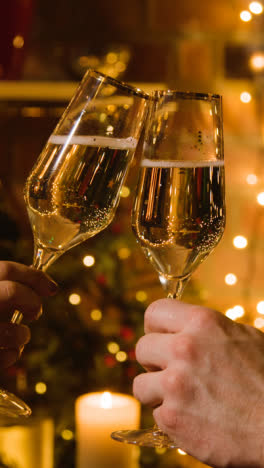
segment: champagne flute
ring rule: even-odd
[[[225,224],[225,192],[223,138],[222,101],[219,95],[196,93],[187,93],[168,90],[154,92],[154,99],[150,104],[144,140],[139,178],[132,216],[132,229],[146,256],[158,273],[160,281],[169,298],[180,299],[184,289],[193,272],[203,262],[218,243],[223,235]],[[156,426],[152,429],[130,431],[126,430],[114,432],[112,436],[115,440],[138,445],[177,448],[177,442],[173,441]]]
[[[40,155],[26,182],[24,197],[34,237],[34,247],[33,266],[44,271],[65,252],[106,228],[113,219],[119,200],[120,192],[140,135],[146,114],[149,95],[139,89],[120,82],[94,70],[89,69],[85,75],[59,122]],[[31,412],[30,408],[20,399],[4,390],[0,390],[0,415],[15,416],[28,416]],[[18,324],[22,318],[22,314],[16,310],[11,321]]]

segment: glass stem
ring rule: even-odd
[[[187,276],[180,279],[168,279],[163,277],[161,278],[160,279],[163,287],[167,293],[167,297],[180,300],[181,298],[186,285],[190,277],[190,275]]]
[[[37,245],[34,248],[33,265],[35,268],[44,271],[64,252],[53,251],[50,251],[42,248]]]
[[[36,245],[35,244],[34,251],[33,262],[33,266],[37,269],[44,271],[64,252],[56,251],[49,251],[42,248]],[[23,315],[20,311],[16,310],[15,310],[11,318],[11,323],[13,323],[20,324],[23,319]]]

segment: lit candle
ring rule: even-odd
[[[23,425],[17,425],[7,426],[0,427],[0,458],[6,461],[7,465],[23,468],[53,468],[54,456],[54,422],[50,419],[36,419],[32,417],[24,421]]]
[[[76,432],[77,451],[76,452],[76,468],[134,468],[137,464],[137,458],[138,452],[136,447],[111,440],[111,432],[121,429],[138,429],[140,420],[140,404],[134,397],[118,393],[102,392],[97,392],[80,396],[76,401],[75,410]]]

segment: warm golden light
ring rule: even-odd
[[[254,326],[259,329],[263,328],[264,326],[264,319],[260,317],[259,317],[255,319],[254,322]]]
[[[79,294],[74,293],[69,296],[69,302],[73,305],[77,305],[81,303],[81,298]]]
[[[245,311],[243,307],[239,305],[237,305],[232,308],[228,309],[225,313],[225,315],[229,318],[233,320],[235,320],[242,317],[244,315]]]
[[[111,393],[106,391],[105,393],[104,391],[100,398],[100,407],[105,409],[109,409],[112,408],[112,397]]]
[[[123,351],[118,351],[116,355],[116,360],[120,362],[125,362],[127,359],[127,353]]]
[[[42,394],[46,393],[47,389],[47,388],[46,384],[42,382],[38,382],[35,386],[35,389],[36,393],[41,394]]]
[[[96,321],[100,321],[102,318],[102,313],[100,309],[93,309],[90,314],[90,315],[92,319],[92,320]]]
[[[250,185],[255,185],[257,183],[258,179],[256,175],[254,174],[248,174],[247,178],[246,179],[247,183]]]
[[[246,91],[245,91],[240,94],[240,98],[241,102],[245,103],[249,103],[251,101],[252,97],[250,93]]]
[[[119,249],[117,253],[119,258],[122,259],[126,259],[131,255],[131,251],[130,249],[126,247],[123,247]]]
[[[247,238],[241,235],[238,235],[233,239],[233,243],[234,247],[240,249],[244,249],[247,245],[248,243]]]
[[[72,431],[68,429],[64,429],[61,433],[62,440],[63,439],[67,441],[72,440],[74,437],[74,435]]]
[[[187,455],[186,452],[182,451],[184,450],[178,449],[177,450],[179,454],[185,456],[183,455]]]
[[[166,453],[167,450],[166,447],[157,447],[156,446],[155,451],[158,455],[162,455]]]
[[[240,14],[240,19],[244,22],[249,22],[252,18],[252,16],[250,12],[246,10],[243,10]]]
[[[258,301],[257,308],[256,306],[258,313],[259,313],[263,315],[264,315],[264,301],[260,301],[259,303]]]
[[[145,291],[137,291],[136,295],[136,299],[140,302],[142,302],[146,301],[147,297],[147,295]]]
[[[228,285],[233,285],[237,283],[237,278],[235,274],[231,273],[230,273],[225,276],[225,283]]]
[[[120,345],[119,347],[118,343],[114,342],[109,342],[107,346],[108,351],[112,354],[116,354],[120,349]]]
[[[93,256],[89,255],[88,255],[84,257],[83,260],[83,264],[88,267],[89,267],[93,266],[95,262],[95,258]]]
[[[23,48],[24,44],[24,38],[20,35],[18,35],[14,37],[13,42],[13,46],[16,48]]]
[[[126,198],[130,195],[130,191],[129,187],[125,186],[123,186],[121,190],[120,195],[122,198]]]
[[[106,59],[107,63],[112,64],[116,63],[118,59],[118,58],[117,54],[113,52],[109,52],[106,57]]]
[[[256,1],[254,1],[250,3],[249,8],[252,13],[258,15],[262,13],[263,11],[263,6],[260,2]]]
[[[258,194],[257,197],[257,202],[262,206],[264,206],[264,192],[262,192]]]
[[[249,62],[250,66],[253,70],[258,71],[263,70],[264,66],[264,54],[262,53],[255,53],[250,57],[250,61]]]

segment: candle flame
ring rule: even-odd
[[[101,397],[100,400],[100,407],[103,408],[107,409],[112,408],[112,396],[110,392],[104,392]]]

